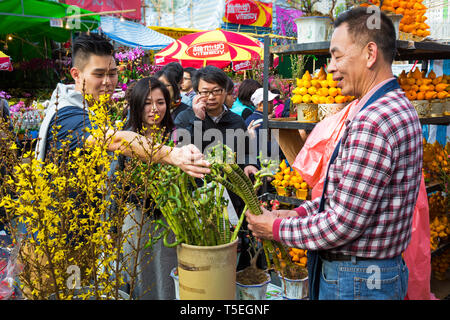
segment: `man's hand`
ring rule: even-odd
[[[205,174],[211,173],[209,168],[210,164],[205,160],[203,155],[198,149],[195,145],[191,144],[181,147],[177,148],[173,148],[169,155],[170,160],[168,162],[171,164],[180,168],[185,172],[190,175],[197,178],[203,178]]]
[[[204,120],[206,115],[206,103],[207,97],[203,97],[198,94],[198,95],[195,96],[192,103],[192,107],[195,114],[198,119]]]
[[[252,120],[249,124],[247,128],[247,131],[250,137],[250,139],[254,139],[257,138],[256,133],[256,128],[260,127],[261,123],[259,123],[255,124],[255,120]]]
[[[261,206],[263,213],[260,215],[253,215],[249,210],[245,213],[248,224],[248,228],[256,238],[261,239],[273,240],[272,226],[277,216],[275,213],[268,210]]]
[[[259,171],[256,167],[252,165],[249,165],[244,168],[244,172],[248,178],[249,176],[250,178],[250,174],[255,174]]]

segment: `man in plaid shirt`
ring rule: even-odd
[[[365,8],[357,8],[344,13],[335,21],[335,28],[330,45],[331,60],[328,68],[344,95],[356,96],[360,101],[354,107],[362,110],[351,120],[347,120],[345,130],[335,155],[330,162],[323,196],[305,203],[294,210],[264,211],[264,215],[256,216],[246,212],[248,227],[256,237],[279,241],[291,247],[303,248],[316,253],[319,257],[313,273],[317,272],[317,292],[312,299],[403,299],[407,291],[408,271],[401,255],[410,241],[413,214],[420,184],[422,165],[422,137],[421,126],[416,111],[397,84],[390,68],[395,54],[395,31],[390,19],[378,10],[379,28],[370,29],[370,19],[374,19],[374,13]]]

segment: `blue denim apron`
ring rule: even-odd
[[[321,262],[318,250],[308,250],[307,255],[307,264],[309,283],[309,300],[318,300],[319,294],[320,275],[321,269]],[[393,79],[384,85],[375,92],[361,109],[361,111],[389,92],[400,88],[397,79]],[[326,175],[322,194],[319,207],[319,213],[324,211],[325,201],[325,193],[328,181],[328,177],[329,169],[330,165],[333,164],[337,157],[340,146],[341,141],[339,141],[333,152],[333,153],[330,159]]]

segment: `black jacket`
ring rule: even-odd
[[[237,162],[242,169],[249,164],[258,167],[256,163],[250,162],[249,153],[249,140],[246,134],[247,127],[242,117],[227,109],[220,119],[217,123],[207,114],[204,120],[197,118],[192,108],[189,108],[178,115],[175,121],[176,131],[176,137],[179,143],[185,144],[190,143],[195,144],[203,154],[205,149],[218,142],[217,139],[219,139],[233,150],[237,155]],[[233,204],[239,217],[245,204],[239,197],[229,190],[228,190]],[[182,133],[180,129],[186,129]],[[188,141],[184,141],[187,137]]]
[[[232,149],[237,155],[237,162],[243,167],[250,165],[256,165],[256,163],[250,162],[249,156],[249,139],[246,133],[247,127],[243,118],[227,109],[216,124],[209,115],[206,115],[204,120],[197,118],[192,108],[190,108],[180,113],[175,120],[175,125],[177,129],[177,141],[184,144],[187,142],[194,144],[203,152],[210,146],[218,142],[218,139]],[[183,141],[184,137],[188,132],[190,136],[188,141]],[[179,129],[185,129],[185,132],[180,131]]]

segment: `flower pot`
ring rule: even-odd
[[[399,38],[399,26],[401,19],[402,21],[403,15],[399,14],[387,14],[387,15],[392,21],[394,25],[396,36],[397,41]]]
[[[176,300],[180,300],[179,293],[179,278],[177,274],[175,274],[177,268],[173,268],[171,271],[170,276],[173,280],[174,281],[175,295]]]
[[[307,200],[308,194],[308,190],[306,189],[297,189],[295,193],[296,197],[299,199],[303,200]]]
[[[314,123],[319,121],[318,114],[318,106],[317,104],[307,103],[299,103],[301,104],[297,104],[297,118],[299,122],[310,122]]]
[[[444,115],[445,107],[446,109],[445,102],[445,101],[440,99],[436,99],[431,101],[430,114],[431,117],[440,117]]]
[[[271,280],[269,273],[265,273],[268,279],[264,282],[259,284],[248,285],[240,283],[237,280],[236,282],[237,298],[240,300],[265,300],[266,296],[267,287]],[[236,274],[240,274],[243,270],[240,271]]]
[[[236,297],[236,274],[237,250],[238,238],[234,242],[216,246],[199,246],[183,244],[177,246],[179,286],[179,292],[180,300],[234,300]]]
[[[335,114],[344,108],[347,104],[348,103],[342,103],[338,104],[319,104],[318,107],[318,114],[319,122],[328,116]]]
[[[283,299],[290,300],[300,300],[308,298],[308,277],[301,279],[290,279],[282,276],[278,274],[280,278],[281,282],[281,287],[282,291]]]
[[[427,100],[412,100],[411,102],[412,104],[415,108],[418,114],[419,118],[429,117],[431,113],[431,103]]]
[[[294,20],[297,26],[297,43],[301,44],[304,43],[309,43],[323,41],[327,41],[329,34],[331,34],[331,25],[332,21],[330,17],[326,16],[303,16],[305,17],[300,17]]]
[[[443,105],[444,103],[444,108],[443,112],[444,116],[449,116],[450,114],[450,98],[448,98],[444,100]]]

